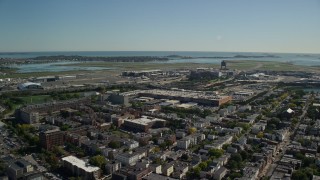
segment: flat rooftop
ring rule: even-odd
[[[94,172],[99,170],[100,168],[98,167],[89,165],[84,161],[74,156],[68,156],[61,159],[64,161],[66,161],[77,167],[82,169],[87,172]]]
[[[217,95],[212,92],[197,91],[187,90],[165,90],[157,89],[153,89],[151,90],[139,90],[128,92],[122,93],[122,95],[133,96],[131,95],[147,94],[162,95],[174,97],[197,98],[202,99],[217,100],[225,98],[230,96],[225,96]]]
[[[159,121],[165,121],[165,120],[157,118],[155,118],[147,116],[142,116],[141,118],[133,119],[126,119],[123,121],[127,121],[132,122],[137,124],[146,125],[147,125],[152,122]]]

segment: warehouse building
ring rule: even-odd
[[[179,89],[173,90],[168,90],[154,89],[152,90],[139,90],[123,93],[122,94],[122,95],[131,96],[138,96],[151,97],[157,99],[165,99],[178,100],[183,103],[193,102],[201,105],[212,106],[219,106],[226,103],[230,102],[233,98],[230,96],[226,96],[218,95],[212,92],[196,91]]]

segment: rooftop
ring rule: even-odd
[[[25,88],[31,85],[40,86],[42,85],[39,83],[27,82],[25,83],[20,84],[17,86],[21,89]]]
[[[152,122],[159,121],[164,121],[166,120],[151,117],[145,116],[140,117],[142,118],[132,119],[126,119],[125,121],[133,122],[137,124],[146,125],[147,125]]]
[[[139,90],[128,92],[122,93],[123,95],[132,96],[130,95],[147,94],[163,95],[170,96],[176,96],[188,98],[201,98],[210,100],[214,100],[221,99],[226,97],[228,96],[224,96],[216,95],[212,92],[195,91],[189,90],[179,89],[181,90],[165,90],[157,89],[153,89],[151,90]]]
[[[77,167],[82,169],[87,172],[94,172],[99,170],[101,168],[97,167],[88,165],[86,162],[73,156],[68,156],[61,159],[64,161],[66,161]]]

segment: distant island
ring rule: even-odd
[[[205,58],[210,59],[226,59],[243,58],[281,58],[278,56],[274,55],[270,55],[266,54],[268,55],[243,55],[227,56],[205,56],[195,57],[187,56],[173,55],[169,55],[165,57],[172,58],[189,59]]]
[[[83,56],[76,56],[78,55],[72,56],[59,55],[57,56],[40,56],[32,58],[19,58],[21,59],[15,58],[16,59],[8,58],[0,58],[1,60],[1,64],[18,64],[39,63],[44,63],[62,61],[77,61],[81,62],[88,61],[92,61],[113,62],[142,62],[163,61],[167,61],[170,59],[166,57],[148,56],[128,56],[108,57],[103,57],[95,56],[97,57]]]
[[[187,59],[193,59],[198,57],[185,56],[177,55],[167,55],[169,56],[165,56],[169,58],[174,58]]]
[[[200,58],[208,58],[223,59],[227,59],[242,58],[280,58],[279,56],[273,55],[237,55],[233,56],[222,56],[206,57],[197,57]]]

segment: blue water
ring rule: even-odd
[[[320,89],[318,88],[307,88],[303,89],[303,90],[308,93],[312,92],[316,93],[320,93]]]
[[[26,52],[10,53],[0,52],[0,58],[30,58],[40,56],[47,56],[64,55],[68,56],[72,55],[87,56],[100,56],[104,57],[121,56],[162,56],[175,55],[195,57],[222,57],[220,58],[208,58],[186,59],[174,59],[170,62],[183,62],[206,63],[212,63],[221,62],[221,59],[226,59],[225,57],[232,57],[238,55],[252,56],[256,56],[273,55],[278,57],[276,58],[272,57],[256,58],[226,58],[229,60],[245,60],[243,59],[251,60],[255,60],[289,62],[301,65],[310,65],[308,66],[316,65],[320,65],[320,54],[309,54],[287,53],[264,53],[242,52],[211,52],[177,51],[78,51],[64,52]]]
[[[55,62],[53,63],[30,64],[12,65],[9,67],[18,68],[17,72],[20,73],[40,72],[60,72],[65,71],[84,70],[88,70],[92,71],[99,70],[105,70],[110,69],[112,68],[98,67],[93,67],[85,66],[87,67],[79,66],[62,66],[68,64],[73,64],[78,62]]]
[[[86,56],[99,56],[103,57],[126,56],[164,56],[175,55],[193,57],[192,59],[183,59],[171,57],[169,61],[153,62],[151,63],[206,63],[219,64],[223,60],[245,60],[268,61],[285,62],[289,62],[293,64],[307,66],[320,66],[320,54],[309,54],[287,53],[264,53],[242,52],[204,52],[182,51],[74,51],[70,52],[33,52],[11,53],[0,53],[0,58],[30,58],[40,56],[47,56],[64,55],[69,56],[73,55]],[[57,64],[62,63],[73,63],[71,62],[61,62],[57,63],[33,64],[27,64],[15,66],[20,69],[19,72],[29,72],[52,71],[58,71],[81,70],[101,70],[109,68],[95,67],[84,67],[62,66],[56,66]],[[237,55],[248,56],[262,56],[271,55],[276,57],[259,57],[261,58],[252,57],[248,58],[236,57]]]

